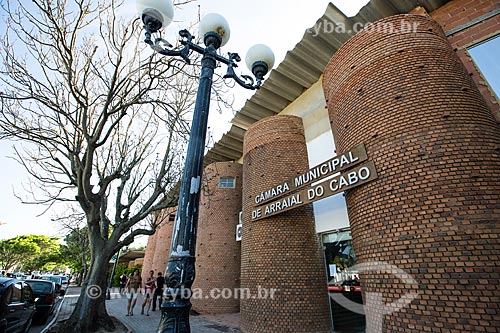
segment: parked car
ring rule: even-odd
[[[13,273],[9,272],[6,275],[8,276],[6,277],[19,279],[23,280],[26,279],[26,275],[24,273],[18,272]]]
[[[57,292],[61,295],[64,295],[66,291],[66,289],[64,288],[61,276],[51,275],[43,275],[39,277],[41,278],[39,279],[51,281],[55,283]]]
[[[38,279],[34,279],[32,280],[26,280],[26,282],[31,288],[33,292],[35,298],[35,302],[36,312],[34,317],[34,321],[40,323],[44,324],[48,319],[50,315],[53,311],[55,307],[59,293],[56,289],[55,283],[51,281]]]
[[[21,332],[26,333],[28,332],[34,315],[36,310],[34,296],[31,287],[24,281],[18,280],[14,278],[0,278],[0,333],[17,333]]]
[[[69,285],[69,280],[67,276],[65,276],[61,275],[62,281],[62,288],[66,291],[68,289]]]

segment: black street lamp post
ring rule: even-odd
[[[106,296],[106,300],[110,300],[111,298],[111,292],[113,279],[115,274],[120,255],[121,249],[117,252],[116,256],[110,276],[109,280],[108,285]]]
[[[162,38],[151,39],[153,34],[170,23],[173,17],[173,6],[169,0],[138,0],[139,13],[144,25],[147,44],[158,53],[169,56],[179,56],[189,63],[189,52],[194,51],[203,55],[201,61],[201,71],[186,159],[181,185],[169,259],[165,273],[166,284],[165,301],[161,307],[162,314],[157,333],[190,333],[189,317],[191,289],[195,276],[195,255],[201,179],[203,170],[203,161],[213,75],[218,61],[227,64],[227,71],[224,78],[231,78],[244,88],[251,89],[258,89],[268,71],[274,65],[274,55],[268,47],[262,44],[255,45],[247,54],[246,61],[257,81],[246,75],[238,77],[234,70],[241,58],[235,53],[228,53],[228,59],[218,54],[217,50],[228,41],[230,32],[226,20],[218,14],[207,14],[200,23],[200,32],[204,37],[205,48],[193,43],[193,36],[186,30],[180,30],[182,48],[173,50],[170,44]]]

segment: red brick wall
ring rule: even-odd
[[[488,106],[494,114],[496,121],[500,123],[500,108],[498,98],[493,92],[475,65],[466,48],[500,34],[500,15],[496,15],[448,37],[448,39],[460,58],[485,99]],[[434,11],[429,14],[435,20],[443,27],[444,31],[449,31],[472,20],[480,17],[496,9],[500,9],[500,2],[497,0],[454,0]]]
[[[146,272],[148,272],[152,269],[153,261],[155,256],[156,242],[158,233],[157,232],[154,234],[149,236],[146,248],[142,270],[141,275],[143,279],[150,275]]]
[[[308,169],[307,153],[302,122],[299,117],[278,115],[261,120],[250,127],[244,137],[243,174],[243,228],[241,250],[241,287],[250,289],[252,297],[241,298],[241,330],[247,333],[308,332],[331,332],[328,298],[326,290],[326,276],[315,228],[312,206],[307,205],[270,217],[254,222],[250,221],[251,212],[255,204],[254,199],[257,194],[292,176]],[[259,286],[268,290],[276,288],[274,298],[257,298]]]
[[[155,270],[155,275],[158,271],[164,273],[168,260],[171,243],[171,238],[173,227],[173,222],[168,221],[168,216],[171,214],[175,214],[176,208],[171,208],[162,211],[155,216],[154,219],[161,219],[159,226],[154,234],[148,237],[145,254],[144,261],[142,268],[142,279],[145,280],[149,275],[149,270]]]
[[[208,165],[204,171],[203,186],[200,201],[200,209],[198,223],[198,232],[196,254],[196,276],[193,286],[192,308],[201,313],[233,313],[239,311],[239,299],[235,290],[240,287],[240,242],[236,242],[236,226],[239,222],[239,214],[241,210],[242,168],[241,164],[230,162],[219,162]],[[235,188],[219,188],[219,177],[231,177],[235,179]],[[196,288],[203,292],[196,296]],[[215,291],[214,298],[210,294],[211,290]],[[219,294],[224,290],[229,294]]]
[[[384,19],[398,25],[401,19],[420,23],[416,34],[358,33],[333,56],[325,71],[323,83],[338,154],[360,143],[365,143],[369,159],[374,160],[379,176],[377,180],[347,192],[346,198],[354,245],[358,262],[387,262],[404,270],[416,279],[417,286],[406,285],[390,272],[382,271],[361,273],[361,283],[366,299],[379,293],[386,304],[394,302],[412,291],[419,295],[412,303],[401,310],[384,316],[384,307],[369,300],[366,305],[368,310],[367,324],[373,329],[383,324],[383,332],[498,332],[500,328],[500,241],[500,130],[484,100],[438,24],[423,16],[402,16]]]
[[[156,232],[157,237],[156,240],[155,253],[152,264],[151,269],[155,270],[155,276],[157,276],[157,272],[164,274],[167,265],[170,252],[171,243],[174,221],[170,219],[171,216],[175,218],[176,207],[172,208],[166,209],[160,213],[162,220],[159,227]]]

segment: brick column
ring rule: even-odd
[[[241,251],[240,242],[236,242],[236,227],[239,222],[239,214],[241,210],[242,168],[241,164],[230,162],[217,162],[209,165],[205,168],[200,203],[196,257],[196,278],[192,288],[194,293],[191,299],[193,309],[201,313],[232,313],[239,312],[239,301],[237,290],[240,286],[240,261]],[[235,188],[219,188],[220,177],[230,177],[235,179]],[[217,293],[213,297],[209,294],[212,290]],[[203,292],[196,294],[197,289]]]
[[[155,258],[156,242],[158,233],[157,232],[154,234],[149,236],[147,244],[143,263],[142,267],[141,276],[143,279],[150,275],[148,273],[151,269],[153,264],[154,256]]]
[[[160,272],[164,275],[170,253],[171,241],[173,231],[173,227],[174,223],[173,218],[175,218],[176,207],[161,210],[160,214],[162,221],[159,227],[156,232],[157,237],[156,242],[155,253],[152,264],[151,269],[155,270],[155,276],[157,276],[157,272]]]
[[[404,284],[392,272],[376,270],[360,274],[368,311],[367,332],[383,327],[383,332],[493,332],[499,330],[500,184],[500,131],[477,88],[453,50],[438,23],[424,16],[402,15],[387,18],[378,23],[392,24],[398,30],[402,24],[418,25],[417,31],[388,33],[372,31],[361,32],[348,41],[332,58],[325,71],[323,83],[338,154],[362,142],[366,145],[369,158],[375,162],[379,178],[375,181],[349,191],[346,198],[357,260],[362,263],[385,262],[398,267],[415,278],[416,285]],[[386,313],[394,310],[395,301],[412,292],[418,294],[415,300],[398,312]],[[386,305],[377,304],[376,293],[380,293]]]
[[[292,176],[308,170],[307,152],[301,118],[293,116],[282,116],[278,115],[261,120],[247,130],[244,140],[243,173],[243,218],[241,278],[241,289],[249,288],[252,297],[243,297],[240,302],[241,312],[241,330],[246,333],[313,332],[331,332],[331,327],[325,270],[318,239],[316,235],[312,205],[306,205],[277,215],[253,222],[250,219],[255,196]],[[266,290],[270,293],[271,288],[276,290],[272,298],[265,296],[262,290]],[[259,287],[264,297],[259,298]]]

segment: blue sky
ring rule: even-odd
[[[276,57],[275,67],[282,61],[287,51],[293,48],[301,39],[306,29],[311,28],[322,15],[326,9],[330,1],[322,0],[303,1],[273,0],[236,1],[232,0],[200,0],[175,13],[174,23],[169,27],[167,35],[174,40],[178,30],[185,28],[187,23],[195,20],[199,9],[202,15],[211,12],[216,12],[224,15],[231,27],[231,38],[224,48],[224,52],[238,52],[243,58],[248,48],[254,44],[261,43],[267,44],[274,50]],[[10,238],[22,234],[44,234],[52,236],[62,236],[59,226],[50,220],[55,212],[49,211],[42,216],[38,216],[45,208],[40,206],[21,204],[19,200],[14,196],[14,192],[23,197],[27,195],[22,186],[28,183],[27,173],[21,166],[7,156],[13,156],[12,145],[16,143],[6,141],[0,141],[0,162],[1,166],[0,181],[2,188],[0,192],[0,239]],[[215,139],[230,128],[229,121],[234,117],[230,112],[220,114],[214,110],[211,114],[209,122],[212,129],[216,132]],[[354,15],[367,0],[339,0],[331,1],[349,16]],[[234,106],[237,110],[252,93],[236,86],[232,91],[235,95],[236,101]],[[135,1],[126,1],[124,12],[135,16]],[[242,67],[242,71],[247,71]]]
[[[469,49],[468,50],[472,57],[474,61],[488,82],[495,93],[500,97],[500,64],[498,60],[498,57],[500,49],[500,37],[495,37]]]

